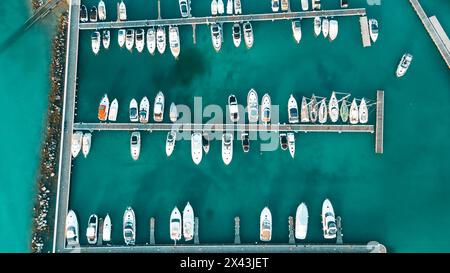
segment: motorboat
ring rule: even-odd
[[[369,31],[371,39],[374,43],[377,41],[379,32],[378,21],[375,19],[369,19]]]
[[[339,108],[338,101],[336,97],[336,93],[333,91],[330,99],[328,107],[330,119],[333,123],[337,122],[339,118]]]
[[[314,33],[317,38],[320,34],[322,30],[322,21],[320,17],[316,16],[314,19]]]
[[[173,152],[175,146],[176,138],[176,132],[173,130],[172,130],[168,132],[166,140],[166,154],[169,158]]]
[[[110,214],[107,214],[104,220],[103,224],[103,228],[102,241],[105,242],[110,242],[111,240],[112,226],[111,219],[109,215]]]
[[[301,20],[299,19],[294,19],[296,20],[292,20],[292,26],[293,36],[296,42],[299,43],[302,37],[301,24]]]
[[[280,133],[279,137],[280,139],[280,145],[282,150],[287,150],[288,146],[287,136],[286,133]]]
[[[90,151],[91,145],[92,134],[89,132],[85,133],[84,132],[82,139],[82,152],[85,158],[87,157]]]
[[[176,122],[178,118],[178,111],[176,106],[175,103],[172,102],[170,106],[169,114],[170,118],[171,123],[172,122]]]
[[[69,210],[69,211],[66,217],[65,228],[65,236],[67,243],[68,246],[72,246],[79,245],[79,226],[76,214],[73,210]]]
[[[83,133],[79,131],[78,131],[72,134],[71,150],[72,156],[74,158],[76,158],[77,157],[82,147],[82,141]]]
[[[191,2],[190,0],[179,0],[179,5],[181,16],[184,18],[186,18],[190,16],[191,6],[190,8]]]
[[[159,53],[162,54],[165,52],[166,46],[166,37],[165,28],[161,26],[160,25],[157,29],[157,34],[156,38],[157,44],[157,48]]]
[[[267,242],[271,240],[272,232],[272,216],[270,211],[268,207],[265,207],[262,211],[260,215],[260,240],[264,242]]]
[[[341,104],[340,111],[340,115],[342,122],[346,123],[348,121],[349,115],[349,108],[346,100],[343,100]]]
[[[87,9],[85,5],[81,5],[80,8],[80,21],[83,22],[81,23],[88,22],[88,14]]]
[[[89,21],[92,22],[97,22],[98,16],[97,7],[93,6],[90,11],[89,16]]]
[[[297,208],[296,212],[295,225],[295,235],[296,239],[304,240],[306,238],[308,226],[308,217],[309,219],[308,211],[307,207],[305,203],[301,203]]]
[[[340,4],[341,8],[348,8],[348,0],[340,0]]]
[[[109,48],[110,44],[110,30],[104,30],[103,32],[102,39],[102,43],[104,48],[107,49]]]
[[[222,158],[225,165],[229,165],[232,159],[233,155],[233,134],[229,133],[226,133],[222,135]]]
[[[134,211],[131,207],[127,207],[124,213],[123,220],[123,233],[124,241],[126,245],[133,245],[135,244],[136,232],[136,219]]]
[[[222,28],[219,24],[215,23],[214,23],[212,24],[211,25],[211,30],[212,42],[214,49],[218,52],[220,51],[222,43]]]
[[[235,47],[239,47],[241,43],[241,39],[242,35],[241,32],[241,27],[239,23],[234,23],[233,25],[232,32],[233,42],[235,46]]]
[[[193,160],[196,165],[200,164],[200,163],[202,159],[203,152],[202,147],[202,134],[200,133],[193,133],[191,136],[191,155]]]
[[[281,11],[288,11],[289,7],[289,3],[288,1],[290,0],[281,0]]]
[[[130,102],[129,109],[129,114],[131,123],[132,122],[138,122],[139,120],[139,113],[137,101],[133,98]]]
[[[250,123],[254,123],[258,122],[259,115],[258,96],[255,90],[252,88],[249,92],[247,98],[247,104],[248,118]]]
[[[261,122],[262,120],[263,124],[267,124],[270,122],[271,118],[271,100],[269,95],[267,94],[265,94],[262,99],[261,106]]]
[[[232,15],[233,13],[233,0],[228,0],[227,3],[226,7],[226,11],[227,15]]]
[[[219,15],[220,15],[224,14],[225,10],[225,6],[224,5],[223,0],[218,0],[217,3],[217,11]]]
[[[360,103],[358,113],[359,111],[359,122],[363,124],[367,123],[368,121],[368,110],[365,98],[362,98]]]
[[[91,214],[88,221],[88,226],[86,231],[86,235],[88,243],[91,245],[93,245],[97,243],[98,231],[98,216],[95,214]]]
[[[154,106],[154,115],[153,115],[155,122],[161,122],[163,121],[164,113],[164,108],[165,100],[164,95],[160,90],[155,97]]]
[[[313,10],[320,10],[321,8],[321,1],[319,0],[312,0],[312,6]]]
[[[300,116],[300,120],[302,123],[306,123],[310,121],[310,115],[309,115],[307,99],[304,97],[302,97],[301,107]]]
[[[176,207],[172,210],[170,218],[170,236],[171,240],[175,241],[175,243],[181,239],[182,233],[182,221],[181,214],[178,208]]]
[[[301,6],[303,11],[307,11],[309,8],[309,0],[301,0]]]
[[[102,0],[100,0],[98,6],[98,17],[99,21],[103,21],[106,20],[106,9],[105,2]]]
[[[280,7],[280,0],[271,0],[271,5],[273,13],[274,12],[278,12]]]
[[[319,106],[319,111],[318,115],[319,123],[324,124],[322,123],[326,123],[328,115],[328,111],[325,98],[323,98],[320,103]]]
[[[119,29],[118,32],[118,43],[120,48],[124,48],[123,47],[125,44],[126,34],[126,30],[124,29]]]
[[[244,40],[245,43],[247,48],[250,49],[253,45],[254,41],[254,37],[251,23],[249,22],[247,22],[243,24]]]
[[[217,0],[212,0],[211,5],[211,14],[214,16],[218,14],[218,4]]]
[[[356,100],[357,99],[353,99],[353,100],[350,107],[350,112],[349,117],[351,125],[352,124],[357,124],[359,121],[359,111],[358,106]]]
[[[232,122],[238,122],[239,118],[239,112],[237,100],[235,96],[236,95],[231,94],[228,98],[228,106],[229,110],[230,118]]]
[[[295,154],[295,138],[294,133],[290,132],[288,133],[287,134],[287,139],[289,151],[292,158],[294,158]]]
[[[180,44],[179,31],[177,26],[170,26],[169,29],[169,44],[172,55],[176,58],[177,60],[180,53]]]
[[[309,109],[310,120],[312,123],[316,123],[318,116],[318,104],[315,95],[313,95],[309,104]]]
[[[145,95],[140,102],[139,111],[139,119],[140,123],[148,123],[149,119],[149,115],[150,107],[148,98]]]
[[[193,239],[194,235],[194,225],[195,227],[194,213],[193,209],[190,203],[188,202],[183,211],[182,224],[183,222],[183,234],[185,241],[189,241]]]
[[[146,43],[147,49],[151,55],[154,55],[156,48],[156,32],[154,27],[152,27],[147,30],[146,39]]]
[[[204,154],[208,154],[210,147],[210,143],[209,136],[207,132],[203,132],[202,137],[202,141],[203,151],[206,153]]]
[[[133,48],[135,39],[135,33],[133,29],[127,29],[126,32],[126,48],[131,52]]]
[[[141,53],[143,51],[145,43],[144,38],[145,33],[144,29],[139,29],[136,31],[135,40],[135,45],[138,52]]]
[[[99,31],[94,31],[91,36],[91,47],[94,54],[97,55],[99,53],[101,41],[101,36]]]
[[[334,19],[330,19],[329,22],[329,39],[330,41],[334,41],[336,38],[338,34],[338,21]]]
[[[401,77],[404,76],[408,69],[413,59],[413,57],[411,54],[407,53],[405,53],[402,57],[396,71],[396,75],[397,77]]]
[[[106,121],[108,117],[109,107],[109,100],[107,94],[105,94],[100,102],[98,110],[98,119],[101,121]]]
[[[337,228],[335,218],[334,210],[331,203],[329,199],[325,199],[322,206],[322,221],[324,238],[327,239],[332,239],[336,238]]]
[[[329,33],[330,23],[329,19],[327,18],[323,18],[322,23],[322,33],[325,39],[326,38],[327,38]]]
[[[243,13],[242,12],[241,0],[234,0],[234,13],[238,15]]]
[[[134,161],[138,160],[140,154],[141,142],[141,137],[140,132],[132,132],[130,140],[130,146],[131,156]]]
[[[297,102],[294,96],[291,94],[288,101],[288,117],[289,123],[298,123],[299,121],[299,115]]]
[[[109,109],[108,120],[111,121],[115,121],[117,120],[118,110],[119,105],[118,104],[118,100],[116,99],[114,99],[111,104]]]
[[[127,19],[126,5],[125,4],[122,0],[119,5],[118,12],[119,16],[118,16],[119,21],[126,21]]]
[[[246,132],[245,132],[241,134],[242,144],[243,150],[245,153],[249,152],[250,145],[249,134]]]

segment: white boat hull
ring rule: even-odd
[[[267,242],[271,240],[272,230],[272,216],[270,211],[268,207],[265,207],[262,211],[260,217],[260,240],[264,242]]]
[[[117,99],[114,99],[111,104],[109,109],[108,118],[109,121],[115,121],[117,120],[118,110],[118,103]]]
[[[137,160],[139,159],[141,144],[141,137],[139,132],[133,132],[131,136],[130,145],[131,155],[132,159],[136,161]],[[136,139],[136,141],[133,140]]]
[[[183,220],[182,218],[183,225],[183,235],[185,239],[185,241],[189,241],[193,239],[194,235],[194,227],[195,223],[194,218],[194,212],[192,207],[189,202],[188,202],[183,211]]]
[[[291,157],[294,158],[295,156],[295,135],[292,133],[287,133],[288,146]]]
[[[159,53],[162,54],[165,52],[166,46],[166,37],[165,28],[163,27],[158,27],[157,32],[157,48]]]
[[[222,135],[222,158],[225,165],[229,165],[231,163],[233,155],[233,135],[228,133]]]
[[[72,134],[72,143],[71,147],[72,157],[75,158],[77,157],[82,147],[82,139],[83,133],[81,132],[76,132]]]
[[[175,207],[172,212],[170,218],[170,236],[171,240],[177,241],[181,240],[182,232],[182,220],[180,212],[177,207]]]
[[[84,133],[82,141],[82,151],[85,158],[87,157],[90,151],[91,145],[91,140],[92,136],[91,133]]]
[[[196,165],[200,164],[200,163],[202,159],[203,150],[202,145],[202,135],[199,133],[193,133],[191,136],[191,155],[193,160]]]
[[[102,238],[103,242],[109,242],[111,241],[111,237],[112,227],[111,220],[109,215],[108,213],[104,220],[103,225],[103,231]]]
[[[147,49],[151,55],[153,55],[155,54],[156,46],[156,32],[154,28],[150,28],[147,30],[146,39],[147,45]]]
[[[255,90],[253,89],[251,89],[248,94],[247,99],[247,104],[248,118],[250,123],[254,123],[258,122],[259,117],[258,96]]]
[[[308,218],[309,218],[307,206],[303,203],[301,203],[298,207],[296,213],[295,234],[296,239],[304,240],[306,238],[308,225]]]
[[[123,234],[124,240],[126,245],[133,245],[135,244],[136,232],[136,219],[135,214],[132,208],[131,207],[127,207],[124,214],[123,219]]]

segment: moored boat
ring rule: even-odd
[[[176,132],[173,130],[172,130],[168,132],[166,140],[166,154],[169,158],[173,152],[175,146],[176,138]]]
[[[169,29],[169,44],[172,55],[176,58],[177,60],[180,53],[180,44],[179,31],[177,26],[170,26]]]
[[[154,55],[156,48],[156,32],[154,27],[152,27],[147,30],[146,39],[146,43],[147,49],[151,55]]]
[[[235,46],[235,47],[239,47],[241,43],[241,36],[242,38],[241,31],[241,27],[239,23],[234,23],[233,25],[232,32],[233,42]]]
[[[148,98],[145,95],[140,102],[139,111],[139,119],[140,123],[148,123],[149,119],[149,115],[150,107]]]
[[[396,71],[396,75],[397,77],[401,77],[404,76],[408,69],[413,59],[413,57],[411,54],[407,53],[405,53],[402,57]]]
[[[294,96],[291,94],[288,101],[288,119],[289,123],[298,123],[299,121],[299,115],[297,102]]]
[[[319,123],[324,124],[322,123],[326,123],[328,115],[327,107],[325,98],[323,98],[320,103],[319,107],[319,111],[318,115]]]
[[[322,33],[325,39],[326,38],[327,38],[329,33],[330,23],[329,19],[327,18],[323,18],[322,23]]]
[[[118,43],[120,48],[124,48],[123,47],[125,44],[126,30],[124,29],[119,29],[118,32]]]
[[[191,136],[191,155],[193,160],[196,165],[200,164],[200,163],[202,159],[203,152],[202,147],[202,134],[200,133],[193,133]]]
[[[232,159],[233,155],[233,134],[229,133],[224,133],[222,136],[222,158],[225,165],[229,165]]]
[[[271,7],[273,12],[278,12],[280,7],[280,0],[271,0]]]
[[[95,244],[97,243],[98,231],[98,217],[96,214],[92,214],[89,218],[88,222],[88,226],[86,231],[86,235],[88,243],[91,245]]]
[[[165,100],[164,95],[160,90],[155,97],[154,106],[154,115],[153,115],[155,122],[162,122],[163,120],[164,114],[164,110]]]
[[[130,121],[133,122],[138,122],[139,120],[139,114],[138,105],[137,101],[133,98],[130,102],[129,109],[129,113]]]
[[[135,45],[138,52],[141,53],[143,51],[145,43],[144,39],[144,35],[145,33],[144,29],[139,29],[136,31],[135,40]]]
[[[172,210],[170,218],[170,236],[171,240],[175,241],[175,243],[181,239],[182,233],[182,221],[181,214],[178,208],[176,207]]]
[[[100,102],[98,110],[98,119],[101,121],[106,121],[108,117],[109,109],[109,100],[107,94],[105,94]]]
[[[80,8],[80,21],[83,22],[83,23],[88,21],[88,13],[87,9],[85,5],[81,5]]]
[[[288,11],[289,7],[289,3],[288,1],[290,0],[281,0],[281,11]]]
[[[118,104],[118,100],[116,99],[114,99],[111,104],[109,109],[108,118],[109,121],[115,121],[117,120],[118,110],[119,105]]]
[[[245,153],[249,152],[250,145],[249,134],[246,132],[245,132],[241,134],[242,144],[243,150]]]
[[[252,26],[250,22],[247,22],[243,24],[244,40],[244,41],[248,50],[249,49],[253,46],[254,40],[254,38]]]
[[[308,217],[309,219],[308,211],[307,207],[305,203],[301,203],[298,207],[296,212],[295,235],[296,239],[298,239],[302,240],[306,238],[308,225]]]
[[[330,119],[333,123],[337,122],[339,118],[339,108],[338,101],[336,97],[336,93],[333,91],[330,99],[328,107]]]
[[[362,98],[360,103],[358,111],[359,113],[359,122],[363,124],[367,123],[368,121],[368,110],[365,98]]]
[[[348,8],[348,0],[340,0],[340,4],[341,8]]]
[[[289,151],[292,158],[294,158],[295,154],[295,138],[294,133],[290,132],[288,133],[287,134],[287,138]]]
[[[132,132],[130,140],[130,150],[132,159],[136,161],[137,160],[139,159],[141,144],[141,137],[140,132]]]
[[[329,39],[330,41],[334,41],[336,38],[338,34],[338,21],[335,19],[330,19],[329,22]]]
[[[94,31],[91,36],[91,47],[94,54],[97,55],[99,53],[101,41],[101,36],[99,31]]]
[[[69,210],[67,216],[66,215],[65,230],[65,236],[67,243],[68,246],[74,246],[79,244],[79,226],[76,214],[73,210]]]
[[[230,120],[233,122],[238,122],[239,118],[239,112],[237,100],[235,95],[231,94],[228,98],[228,105],[230,117]]]
[[[346,100],[343,100],[341,104],[340,111],[340,115],[342,122],[346,123],[348,121],[349,115],[349,108]]]
[[[92,22],[97,22],[98,16],[97,7],[93,6],[95,7],[92,7],[89,13],[89,21]]]
[[[353,99],[352,104],[351,102],[349,117],[351,125],[352,124],[357,124],[359,121],[359,111],[358,106],[356,100],[357,99]]]
[[[321,8],[321,1],[319,0],[312,0],[312,6],[313,10],[320,10]]]
[[[206,153],[204,154],[208,154],[210,147],[210,143],[209,136],[207,132],[203,132],[202,137],[202,141],[203,151]]]
[[[287,136],[286,133],[282,132],[284,133],[280,133],[279,137],[280,141],[280,145],[282,150],[287,150],[288,146]]]
[[[264,123],[262,124],[267,124],[270,122],[271,118],[271,101],[270,97],[267,93],[263,96],[261,104],[261,121]]]
[[[260,240],[264,242],[267,242],[271,240],[272,230],[272,216],[270,211],[268,207],[266,207],[261,211],[260,218]]]
[[[224,14],[225,10],[225,6],[224,5],[223,0],[218,0],[217,3],[217,11],[219,15],[220,15]]]
[[[309,0],[301,0],[301,6],[303,11],[307,11],[309,8]]]
[[[233,0],[228,0],[227,3],[226,7],[226,11],[227,15],[232,15],[233,13]]]
[[[169,113],[170,118],[171,122],[176,122],[178,118],[178,111],[176,106],[175,103],[172,102],[170,106]]]
[[[212,0],[211,5],[211,13],[213,16],[217,15],[218,11],[218,5],[217,0]]]
[[[131,207],[127,207],[127,208],[124,213],[123,220],[123,233],[124,241],[126,245],[133,245],[135,244],[136,232],[136,219],[134,211]]]
[[[242,11],[241,0],[234,0],[234,10],[235,14],[242,14]]]
[[[106,49],[108,49],[110,45],[110,30],[104,30],[103,32],[102,39],[103,47]]]
[[[131,52],[133,48],[135,39],[135,33],[133,29],[127,29],[126,32],[126,36],[125,40],[126,48]]]
[[[318,115],[318,106],[316,98],[314,94],[313,94],[311,99],[311,103],[310,101],[308,109],[309,110],[310,120],[313,124],[314,123],[317,121]]]
[[[165,52],[166,46],[166,37],[165,28],[162,26],[158,26],[157,31],[156,42],[157,40],[157,48],[159,53],[162,54]]]
[[[179,4],[180,12],[182,17],[185,18],[189,17],[191,9],[191,1],[189,0],[179,0]]]
[[[336,238],[337,228],[335,218],[334,210],[331,203],[329,199],[325,199],[322,206],[322,216],[323,234],[325,239],[332,239]]]
[[[216,52],[219,52],[221,48],[222,42],[222,28],[219,24],[215,23],[211,24],[211,31],[212,43],[214,48]]]
[[[76,158],[78,155],[82,147],[82,141],[83,133],[79,131],[72,133],[71,149],[71,153],[73,158]]]
[[[92,134],[89,132],[85,133],[84,132],[82,139],[82,152],[85,158],[87,157],[90,151],[91,145]]]
[[[119,5],[118,12],[119,16],[118,16],[120,21],[124,21],[127,20],[127,16],[126,7],[125,3],[121,0],[120,4]]]
[[[102,21],[106,20],[106,11],[105,2],[102,0],[100,0],[98,6],[98,18],[101,22]]]
[[[314,19],[314,33],[317,38],[320,34],[322,29],[322,22],[321,18],[316,16]]]
[[[259,116],[258,97],[258,96],[255,90],[252,88],[249,92],[247,98],[247,104],[248,118],[250,123],[256,123],[258,120]]]
[[[302,99],[301,106],[300,119],[302,123],[306,123],[310,121],[310,117],[308,109],[308,105],[306,97],[303,97]]]
[[[296,42],[299,43],[302,37],[301,24],[301,20],[299,19],[296,19],[292,20],[292,26],[293,36]]]
[[[378,21],[375,19],[369,19],[368,24],[369,22],[369,31],[371,39],[374,43],[377,41],[379,32]]]
[[[183,226],[183,235],[185,239],[185,241],[189,241],[193,239],[194,235],[194,227],[195,223],[194,218],[194,212],[192,207],[190,203],[188,202],[183,211],[183,216],[182,220]]]
[[[104,220],[103,225],[103,231],[102,238],[103,242],[110,242],[111,240],[112,227],[111,220],[109,214],[107,214]]]

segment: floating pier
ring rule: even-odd
[[[99,218],[98,227],[99,233],[98,231],[97,246],[102,246],[103,244],[103,226],[104,220],[103,218]]]
[[[369,29],[368,20],[366,16],[362,16],[359,18],[360,24],[361,32],[363,47],[370,47],[371,45],[371,41]]]
[[[383,135],[384,125],[384,91],[378,89],[377,93],[377,97],[376,118],[376,129],[375,152],[378,154],[383,154],[383,141],[384,133]]]
[[[155,219],[156,218],[152,217],[150,219],[150,243],[151,245],[155,245]]]
[[[294,222],[294,218],[291,216],[289,216],[288,218],[288,222],[289,238],[289,244],[295,244],[295,237]]]
[[[240,235],[240,219],[238,216],[234,218],[235,224],[235,233],[234,244],[241,244]]]
[[[343,245],[343,241],[342,236],[343,238],[342,229],[342,224],[341,217],[339,216],[336,217],[337,234],[337,239],[336,243],[341,245],[342,243]]]
[[[194,244],[198,245],[199,243],[199,219],[200,218],[196,217],[194,219]]]

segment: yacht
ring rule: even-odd
[[[211,5],[211,13],[213,16],[217,15],[218,11],[218,5],[217,0],[212,0]]]
[[[79,243],[79,226],[77,218],[75,213],[73,210],[69,210],[69,211],[66,217],[65,228],[65,235],[67,243],[67,245],[71,246],[80,244]]]
[[[115,121],[117,120],[118,110],[118,100],[116,99],[114,99],[111,104],[109,109],[108,120],[111,121]]]
[[[326,123],[328,114],[326,102],[325,98],[324,97],[320,103],[319,107],[319,111],[318,115],[319,123]]]
[[[154,27],[152,27],[147,30],[146,39],[146,45],[148,50],[151,55],[154,55],[156,48],[156,32]]]
[[[101,121],[106,121],[108,117],[109,107],[109,100],[107,95],[105,94],[102,99],[99,105],[98,112],[98,119]]]
[[[314,19],[314,33],[317,38],[320,35],[322,27],[321,28],[322,23],[321,18],[316,16]]]
[[[171,122],[176,122],[178,118],[178,113],[177,108],[175,104],[175,103],[172,102],[170,106],[170,111],[169,111],[170,113],[169,114]]]
[[[130,102],[129,111],[130,121],[133,122],[138,122],[139,120],[139,113],[137,101],[133,98]]]
[[[319,0],[312,0],[312,4],[313,10],[320,10],[321,8],[321,1]]]
[[[341,104],[340,111],[340,115],[342,122],[346,123],[348,121],[349,115],[349,108],[346,100],[343,100]]]
[[[82,151],[85,158],[87,157],[90,151],[91,145],[92,134],[88,132],[86,133],[84,133],[82,139]]]
[[[219,15],[220,15],[224,14],[225,10],[223,0],[218,0],[217,3],[217,11]]]
[[[341,8],[348,8],[348,0],[340,0],[340,4]]]
[[[171,53],[177,60],[180,53],[180,42],[179,31],[177,26],[170,26],[169,29],[169,42]]]
[[[230,118],[232,122],[238,122],[239,118],[239,112],[237,100],[235,96],[236,95],[231,94],[228,98],[228,103]]]
[[[124,240],[126,245],[133,245],[135,244],[136,232],[136,220],[134,211],[131,207],[127,207],[127,208],[124,213],[123,220],[123,234]]]
[[[250,123],[254,123],[258,122],[259,115],[258,96],[255,90],[252,88],[249,92],[247,98],[247,104],[248,118]]]
[[[157,48],[159,53],[162,54],[165,52],[166,46],[166,37],[165,28],[161,26],[160,25],[157,29],[157,34],[156,38],[157,44]]]
[[[249,134],[246,132],[245,132],[241,134],[242,142],[243,151],[246,153],[249,152],[250,145]]]
[[[264,242],[267,242],[271,240],[272,230],[272,216],[270,211],[268,207],[265,207],[262,211],[260,217],[260,240]]]
[[[164,109],[165,99],[163,94],[160,90],[155,97],[154,106],[154,115],[153,115],[155,122],[161,122],[163,121],[164,113]]]
[[[235,46],[235,47],[239,47],[241,43],[241,36],[242,38],[241,31],[241,27],[239,23],[234,23],[232,30],[233,42]]]
[[[100,33],[99,31],[94,31],[91,36],[91,45],[93,53],[96,55],[99,53],[101,40]]]
[[[302,240],[306,238],[308,226],[308,218],[309,218],[307,206],[302,202],[298,207],[296,213],[295,231],[295,235],[296,239],[298,239]]]
[[[232,15],[233,13],[233,0],[228,0],[227,3],[226,7],[226,11],[227,15]]]
[[[233,155],[233,134],[229,133],[226,133],[222,135],[222,158],[225,165],[229,165],[232,159]]]
[[[76,132],[72,134],[72,140],[71,147],[72,157],[75,158],[77,157],[82,147],[82,141],[83,133],[81,132]]]
[[[126,30],[124,29],[119,29],[118,32],[118,43],[120,48],[124,48],[123,47],[125,44]]]
[[[145,96],[144,96],[140,103],[139,110],[139,119],[140,123],[148,123],[149,119],[149,115],[150,107],[148,98]]]
[[[204,132],[202,135],[202,142],[203,150],[205,153],[206,155],[209,151],[210,147],[210,143],[209,136],[207,132]]]
[[[141,137],[140,132],[132,132],[130,140],[130,150],[132,159],[136,161],[139,158],[141,145]]]
[[[273,12],[277,12],[279,11],[280,1],[281,0],[271,0],[271,4],[272,10]]]
[[[126,21],[127,19],[126,5],[125,4],[122,0],[119,5],[118,12],[119,16],[118,16],[119,21]]]
[[[234,13],[237,14],[242,14],[242,11],[241,0],[234,0]]]
[[[249,49],[253,46],[254,40],[253,32],[251,23],[249,22],[247,22],[243,24],[244,40],[245,43],[247,48]]]
[[[143,51],[145,42],[144,41],[144,35],[145,33],[144,29],[139,29],[136,31],[135,40],[135,45],[138,52],[141,53]]]
[[[112,227],[111,220],[109,214],[107,214],[104,220],[103,225],[103,231],[102,238],[103,242],[109,242],[111,241],[111,237]]]
[[[334,210],[331,203],[329,199],[325,199],[322,206],[322,221],[324,238],[327,239],[332,239],[336,238],[337,228],[335,218]]]
[[[301,6],[303,11],[307,11],[309,8],[309,0],[301,0]]]
[[[318,116],[318,106],[317,101],[315,95],[313,95],[310,102],[309,107],[310,120],[312,123],[316,123]]]
[[[295,138],[294,133],[290,132],[291,133],[287,133],[287,139],[289,151],[292,158],[294,158],[295,154]]]
[[[96,214],[92,214],[89,218],[88,222],[88,226],[86,231],[86,235],[88,243],[91,245],[93,245],[97,243],[98,229],[98,217]]]
[[[89,21],[92,22],[97,22],[98,16],[97,9],[95,6],[91,8],[89,15]]]
[[[325,39],[326,38],[327,38],[329,33],[330,23],[329,19],[327,18],[323,18],[322,23],[322,33]]]
[[[362,98],[360,103],[358,113],[359,111],[359,122],[364,124],[367,123],[368,119],[368,109],[366,104],[366,100],[363,98]]]
[[[306,123],[310,121],[310,117],[308,109],[308,105],[307,101],[305,97],[302,98],[301,107],[301,111],[300,118],[302,123]]]
[[[222,43],[222,29],[220,25],[216,23],[212,23],[214,24],[211,24],[211,30],[212,42],[214,49],[218,52],[220,51]]]
[[[182,220],[183,226],[183,235],[185,239],[185,241],[189,241],[193,239],[194,235],[194,227],[195,223],[194,218],[194,212],[192,207],[189,202],[188,202],[183,211],[183,216]]]
[[[261,121],[265,124],[267,125],[270,122],[271,118],[271,100],[269,95],[267,94],[265,94],[262,99],[261,106]]]
[[[88,14],[87,9],[85,5],[81,5],[80,10],[80,21],[83,22],[83,23],[88,21]]]
[[[297,102],[294,96],[291,93],[288,103],[288,117],[289,123],[298,123],[299,121],[299,115]]]
[[[189,0],[179,0],[179,4],[180,12],[182,17],[185,18],[189,17],[191,8],[190,5],[191,5],[191,1]]]
[[[333,123],[337,122],[339,118],[339,107],[335,92],[333,91],[330,99],[328,107],[330,119]]]
[[[168,132],[166,140],[166,154],[169,158],[173,152],[175,146],[176,138],[176,133],[174,130],[170,130],[172,131]]]
[[[191,155],[193,160],[196,165],[200,164],[202,157],[203,152],[202,151],[202,134],[200,133],[193,133],[191,136]]]
[[[357,124],[359,121],[359,111],[358,106],[356,100],[357,99],[353,99],[352,104],[351,102],[349,117],[351,125],[352,124]]]
[[[110,45],[110,30],[104,30],[103,33],[102,39],[103,47],[106,49],[108,49]]]
[[[330,41],[334,41],[336,38],[338,34],[338,21],[334,19],[330,19],[329,22],[329,39]]]
[[[292,26],[293,36],[296,42],[299,43],[302,37],[301,24],[301,20],[299,19],[294,19],[296,20],[292,20]]]
[[[378,37],[379,30],[378,25],[378,21],[375,19],[369,19],[369,30],[371,39],[373,42],[374,43],[377,41]]]
[[[126,48],[131,52],[133,48],[134,44],[135,37],[135,33],[133,29],[127,29],[126,32]]]
[[[100,0],[99,4],[98,5],[98,18],[101,22],[102,21],[106,20],[106,11],[105,2],[102,0]]]
[[[399,64],[397,68],[396,75],[397,77],[401,77],[404,76],[408,69],[413,59],[413,57],[411,54],[407,53],[403,55]]]
[[[286,133],[280,133],[279,137],[280,139],[280,145],[282,150],[287,150],[288,146],[287,136]]]
[[[182,221],[181,214],[178,208],[176,207],[172,210],[170,218],[170,236],[171,240],[174,240],[175,242],[180,240],[182,235]]]
[[[288,0],[281,0],[281,11],[288,11],[289,7],[289,5]]]

